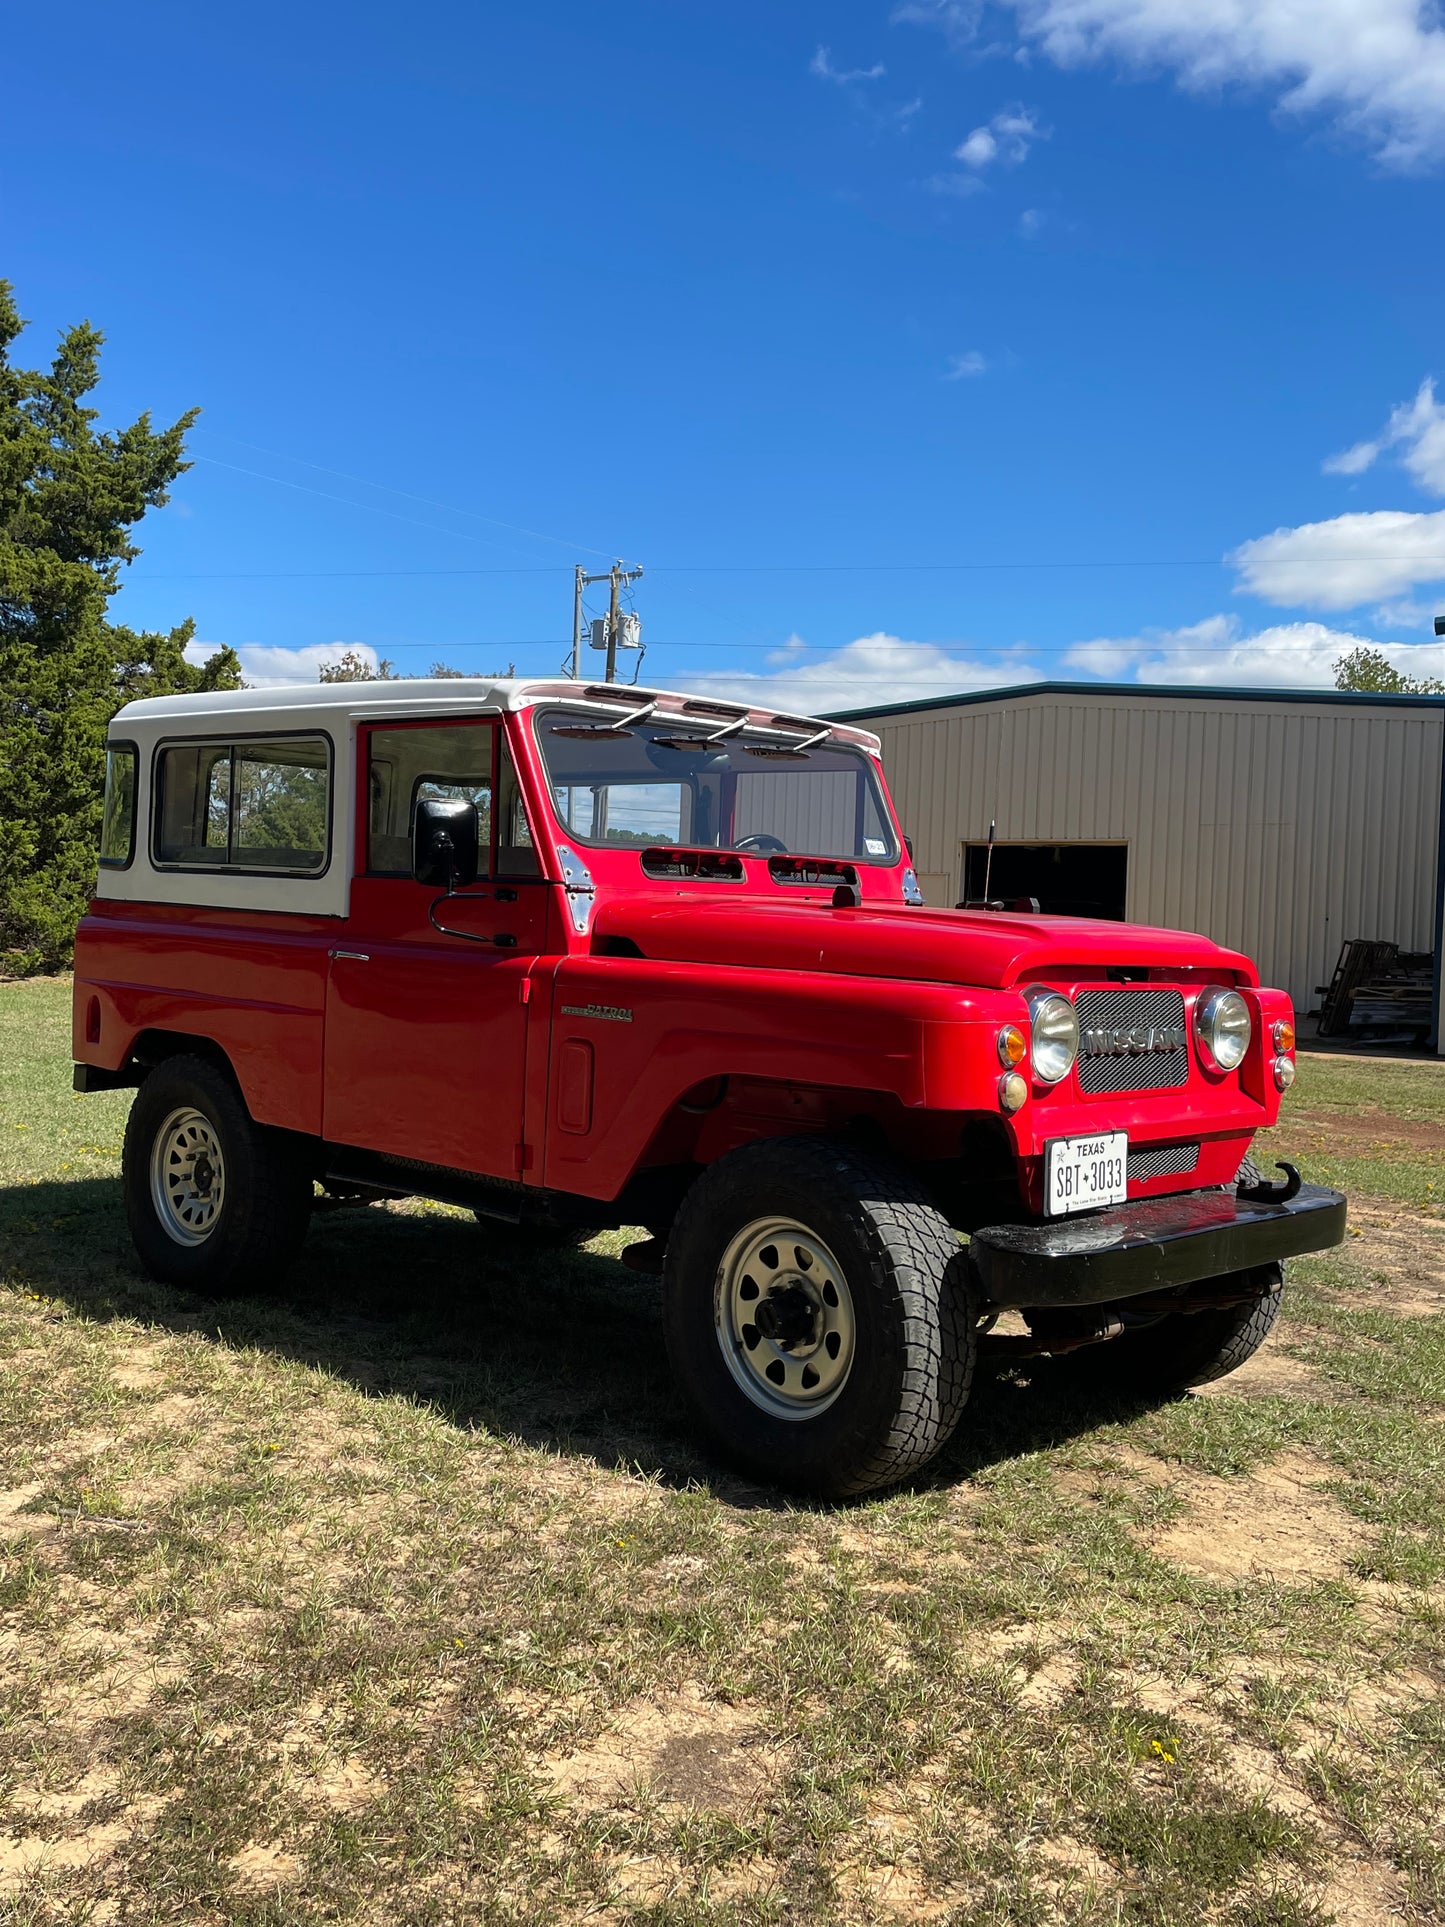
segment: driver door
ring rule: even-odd
[[[365,804],[358,812],[357,866],[346,933],[331,949],[327,996],[323,1130],[328,1141],[493,1177],[520,1175],[526,1060],[526,988],[533,962],[545,945],[548,903],[501,726],[493,720],[376,724],[362,729],[358,760]],[[469,890],[449,898],[411,878],[411,831],[417,803],[423,797],[461,798],[478,807],[482,874]],[[498,851],[498,817],[522,825]]]

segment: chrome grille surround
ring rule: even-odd
[[[1168,1175],[1185,1175],[1195,1171],[1199,1162],[1200,1148],[1198,1141],[1160,1147],[1150,1150],[1129,1153],[1127,1159],[1127,1178],[1130,1183],[1141,1182]]]
[[[1077,1066],[1078,1086],[1085,1095],[1179,1088],[1188,1083],[1189,1057],[1183,993],[1179,989],[1130,988],[1117,990],[1081,989],[1074,998],[1080,1026],[1080,1046]]]

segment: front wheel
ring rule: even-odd
[[[976,1353],[975,1315],[962,1246],[944,1217],[908,1173],[825,1139],[799,1138],[758,1142],[733,1152],[703,1173],[684,1198],[668,1242],[664,1271],[664,1324],[671,1363],[698,1420],[722,1453],[754,1477],[831,1497],[852,1496],[894,1483],[926,1463],[952,1434],[968,1396]]]
[[[136,1250],[146,1271],[160,1281],[211,1294],[273,1289],[299,1247],[308,1223],[313,1183],[283,1135],[254,1123],[230,1074],[208,1059],[187,1055],[167,1059],[148,1075],[133,1102],[124,1139],[122,1175],[127,1217]]]
[[[1214,1282],[1235,1285],[1250,1295],[1243,1304],[1188,1314],[1173,1314],[1114,1338],[1096,1349],[1100,1364],[1116,1386],[1145,1396],[1167,1394],[1210,1383],[1238,1369],[1261,1348],[1277,1321],[1282,1301],[1284,1266],[1276,1261]],[[1078,1354],[1081,1363],[1090,1357],[1090,1350]],[[1121,1309],[1127,1317],[1128,1304],[1125,1300]]]

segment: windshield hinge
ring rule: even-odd
[[[579,934],[586,934],[596,895],[594,880],[589,870],[569,847],[559,844],[557,848],[570,915],[574,930]]]
[[[903,872],[902,881],[903,901],[908,905],[918,907],[924,905],[925,900],[918,882],[915,870],[911,867],[906,867]]]

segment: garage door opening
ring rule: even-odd
[[[989,870],[986,843],[964,845],[964,901],[983,902],[985,894],[985,874],[988,869],[988,899],[1011,905],[1022,899],[1034,898],[1043,913],[1121,921],[1126,917],[1127,844],[1043,843],[997,843],[993,847],[992,865]]]

